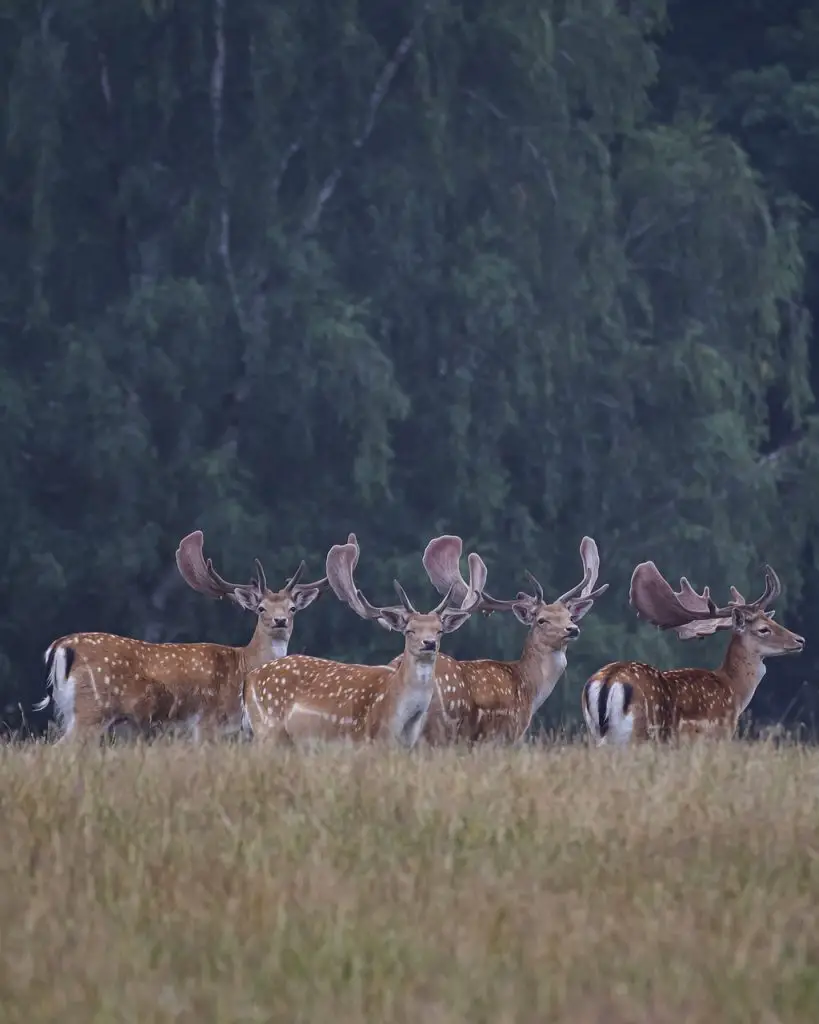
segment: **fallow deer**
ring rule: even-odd
[[[256,559],[256,578],[249,584],[230,584],[215,572],[211,559],[203,559],[203,532],[196,530],[182,539],[176,552],[177,568],[192,589],[216,599],[227,598],[257,616],[256,628],[248,645],[240,648],[210,643],[153,643],[105,633],[82,633],[67,635],[52,643],[45,654],[50,694],[36,708],[43,709],[53,699],[65,739],[104,733],[111,724],[124,719],[143,731],[159,723],[191,726],[197,737],[204,730],[228,735],[241,729],[241,682],[247,672],[286,654],[295,614],[309,606],[328,586],[326,578],[304,584],[298,583],[305,569],[304,561],[279,592],[268,589],[262,564]]]
[[[593,538],[584,537],[579,547],[584,571],[583,580],[553,602],[545,602],[543,588],[531,573],[526,572],[535,594],[519,593],[514,600],[498,600],[485,593],[486,566],[476,553],[469,554],[470,583],[463,581],[459,566],[463,543],[458,536],[444,535],[429,541],[422,560],[430,580],[439,592],[451,589],[454,603],[465,601],[473,612],[511,611],[529,630],[520,659],[513,661],[485,660],[460,661],[442,654],[436,664],[437,692],[422,736],[433,745],[461,740],[470,741],[495,740],[517,743],[525,737],[534,715],[553,691],[567,664],[567,645],[580,635],[578,623],[608,587],[606,583],[594,590],[599,570],[599,554]]]
[[[626,745],[631,741],[668,740],[700,735],[728,738],[734,736],[740,716],[750,702],[765,673],[764,658],[803,651],[805,639],[773,621],[774,610],[767,610],[781,592],[781,584],[772,567],[765,565],[765,593],[750,603],[733,586],[727,606],[716,608],[707,586],[699,595],[684,576],[676,593],[651,560],[637,565],[632,576],[629,598],[638,615],[664,630],[673,629],[681,640],[700,638],[724,629],[733,632],[721,665],[717,670],[690,668],[663,671],[651,665],[630,661],[618,661],[602,667],[589,678],[582,691],[582,710],[591,737],[599,744]]]
[[[393,582],[401,605],[376,607],[371,605],[354,583],[353,574],[360,553],[354,533],[345,545],[335,545],[327,555],[326,574],[334,594],[361,617],[404,634],[405,647],[400,667],[378,666],[345,663],[293,654],[252,672],[246,677],[243,690],[244,720],[246,731],[287,742],[340,739],[355,741],[391,740],[411,749],[422,731],[434,691],[434,671],[442,635],[457,630],[470,616],[472,608],[465,604],[459,608],[449,608],[450,592],[430,613],[418,613],[397,580]]]

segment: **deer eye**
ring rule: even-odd
[[[289,612],[290,614],[294,614],[296,612],[296,608],[294,604],[289,607]]]
[[[547,621],[548,620],[544,617],[539,617],[537,620],[537,624],[540,625],[544,625]]]
[[[761,626],[763,627],[759,627],[757,631],[758,635],[767,635],[772,632],[771,628],[766,626]]]

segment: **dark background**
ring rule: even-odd
[[[752,708],[758,721],[812,722],[819,708],[816,572],[819,362],[814,324],[819,294],[819,2],[607,0],[380,0],[60,0],[1,0],[0,37],[0,711],[10,730],[47,721],[26,711],[44,692],[42,652],[55,637],[73,630],[112,631],[154,640],[246,642],[254,625],[248,614],[192,593],[176,575],[173,554],[181,535],[200,526],[218,570],[237,581],[248,579],[258,554],[276,586],[305,556],[310,576],[320,576],[327,548],[354,528],[362,545],[359,579],[373,602],[392,602],[391,578],[398,574],[419,606],[437,601],[419,563],[424,543],[439,531],[459,532],[487,560],[493,594],[515,593],[528,567],[553,597],[580,579],[579,542],[585,532],[597,538],[609,591],[586,618],[563,682],[544,710],[549,723],[577,719],[579,689],[589,672],[611,658],[638,657],[668,665],[718,662],[725,637],[686,646],[636,621],[626,599],[634,563],[651,557],[674,582],[683,573],[724,600],[731,582],[751,598],[763,590],[762,561],[771,561],[784,583],[777,616],[809,639],[802,657],[772,662]],[[298,618],[290,650],[372,661],[392,657],[402,643],[326,597]],[[511,617],[472,622],[444,645],[453,654],[515,656],[525,632]]]

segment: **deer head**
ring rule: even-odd
[[[781,592],[781,582],[770,565],[764,565],[765,585],[763,595],[748,603],[735,587],[730,587],[731,599],[726,606],[717,607],[711,597],[708,586],[699,595],[684,576],[680,581],[680,590],[675,592],[660,573],[653,561],[639,563],[632,575],[629,599],[639,616],[664,630],[673,629],[681,640],[704,637],[720,630],[730,630],[742,639],[743,645],[761,658],[799,652],[804,648],[804,639],[774,621],[774,610],[767,610]]]
[[[444,598],[430,613],[420,613],[414,608],[400,583],[395,579],[394,586],[401,604],[390,606],[373,606],[355,584],[353,574],[358,561],[359,549],[355,535],[351,533],[346,544],[333,546],[327,554],[326,571],[330,587],[338,598],[362,618],[376,621],[385,629],[398,631],[405,636],[405,652],[418,660],[434,660],[438,654],[442,635],[459,629],[471,616],[477,595],[473,599],[472,605],[449,607],[453,588],[446,591]]]
[[[287,644],[292,633],[295,614],[312,604],[329,586],[326,578],[305,584],[299,582],[307,566],[303,560],[281,590],[274,592],[268,588],[263,567],[259,560],[255,559],[255,578],[248,584],[229,583],[216,573],[210,558],[205,560],[203,553],[203,532],[197,529],[182,539],[176,552],[176,561],[180,574],[192,589],[215,599],[228,598],[244,609],[256,614],[261,626],[273,642]]]
[[[560,650],[579,635],[580,629],[577,623],[591,608],[595,599],[605,592],[609,585],[604,584],[594,590],[599,570],[599,554],[593,538],[584,537],[579,548],[585,574],[581,582],[552,602],[546,602],[542,586],[530,572],[526,573],[534,593],[519,592],[514,600],[498,600],[485,592],[486,568],[479,556],[473,552],[467,557],[470,570],[470,584],[465,583],[460,572],[461,540],[458,536],[444,535],[429,541],[423,556],[423,564],[431,581],[439,592],[451,587],[454,600],[470,601],[472,611],[482,611],[489,615],[495,611],[511,611],[519,621],[530,628],[535,642],[552,650]]]

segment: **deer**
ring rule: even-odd
[[[639,617],[664,630],[673,629],[681,641],[700,638],[729,629],[732,635],[718,669],[688,668],[665,670],[636,661],[616,661],[602,667],[587,680],[581,695],[582,710],[590,737],[598,745],[625,746],[632,742],[667,741],[701,737],[729,739],[735,735],[741,713],[748,707],[766,671],[765,658],[802,652],[806,640],[774,621],[774,610],[768,609],[781,593],[781,582],[770,565],[764,565],[765,587],[762,596],[748,603],[734,586],[730,587],[731,599],[724,607],[715,606],[707,586],[699,595],[684,576],[675,592],[651,560],[636,565],[630,582],[629,600]]]
[[[488,570],[479,555],[473,552],[468,556],[469,584],[463,578],[459,569],[463,543],[457,535],[443,535],[429,541],[421,559],[429,579],[439,592],[451,592],[454,603],[463,602],[474,612],[511,612],[529,631],[518,661],[480,660],[460,661],[442,654],[436,662],[437,691],[424,728],[423,739],[433,746],[460,741],[471,743],[490,740],[518,744],[524,740],[534,716],[554,690],[567,665],[567,646],[581,635],[578,623],[608,587],[607,583],[595,588],[599,571],[599,554],[595,540],[585,535],[580,544],[583,580],[552,602],[546,602],[542,586],[530,572],[525,572],[534,593],[519,592],[513,600],[495,599],[484,590]]]
[[[451,590],[430,613],[417,612],[398,580],[393,581],[400,605],[372,606],[353,580],[360,553],[355,534],[350,534],[346,544],[331,547],[326,560],[326,576],[336,597],[362,618],[404,635],[404,650],[400,666],[351,664],[293,654],[252,671],[246,676],[243,688],[244,727],[251,736],[264,736],[290,745],[316,741],[388,742],[411,750],[422,732],[435,689],[435,666],[442,636],[457,631],[469,618],[473,609],[464,599],[459,608],[450,608]]]
[[[55,640],[44,653],[50,692],[35,708],[42,711],[53,700],[62,730],[61,742],[74,738],[102,737],[113,724],[125,720],[142,732],[162,723],[189,727],[198,740],[205,730],[209,735],[235,735],[241,731],[241,684],[246,673],[286,654],[296,614],[311,605],[329,586],[325,577],[310,583],[299,583],[307,567],[304,560],[279,592],[269,590],[261,562],[255,559],[255,576],[249,584],[230,583],[217,574],[210,558],[204,559],[202,530],[197,530],[182,538],[175,554],[180,575],[191,588],[213,599],[227,599],[257,616],[255,631],[245,648],[209,643],[153,643],[106,633],[73,633]]]

